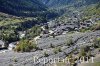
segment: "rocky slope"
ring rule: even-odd
[[[43,39],[39,40],[39,44],[37,44],[43,48],[44,48],[46,49],[35,51],[36,52],[24,53],[16,53],[12,51],[7,51],[3,52],[5,51],[0,51],[0,66],[2,65],[3,66],[13,65],[14,66],[44,66],[42,58],[43,59],[48,59],[46,58],[50,59],[59,58],[57,57],[61,58],[65,58],[66,56],[66,54],[68,54],[73,51],[76,47],[78,48],[82,46],[79,44],[84,43],[84,42],[86,43],[82,45],[86,46],[84,45],[91,45],[88,43],[90,40],[90,38],[100,37],[100,31],[96,31],[94,32],[93,32],[89,33],[91,32],[81,33],[68,35],[64,36],[66,35],[57,36],[56,38],[51,38],[44,40],[46,39]],[[73,46],[69,47],[68,47],[64,44],[65,40],[62,40],[68,38],[68,36],[72,36],[75,41],[76,39],[76,42]],[[61,46],[62,52],[60,52],[56,54],[54,53],[52,48],[48,47],[49,43],[50,43],[52,42],[52,44],[56,46],[56,47]],[[47,57],[45,57],[44,53],[45,51],[50,55]],[[38,57],[40,59],[36,60],[36,63],[34,63],[34,57]],[[47,65],[48,63],[50,61],[47,61],[46,63],[45,61],[46,66],[49,66]],[[40,62],[38,61],[41,60]],[[51,41],[53,40],[53,42]],[[81,40],[81,43],[80,42]],[[46,47],[43,47],[44,46]]]

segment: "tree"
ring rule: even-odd
[[[4,31],[1,32],[2,37],[1,35],[2,39],[3,40],[9,43],[11,42],[18,41],[19,40],[19,36],[17,32],[13,30],[8,31],[10,30],[8,30],[6,30]]]
[[[29,38],[27,39],[32,38],[33,38],[39,35],[40,35],[41,31],[41,30],[40,26],[35,26],[30,29],[26,31],[26,35],[25,38]]]

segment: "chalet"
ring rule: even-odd
[[[23,32],[19,32],[19,34],[20,38],[21,38],[25,37],[26,33],[25,31]]]
[[[63,30],[58,30],[54,32],[54,35],[61,35],[63,32]]]
[[[65,31],[61,34],[66,35],[68,31]]]
[[[68,31],[74,30],[79,28],[78,24],[72,23],[66,25],[66,29],[70,30]]]
[[[48,26],[51,28],[53,28],[57,26],[57,23],[54,21],[50,21],[49,23],[48,21]]]
[[[49,34],[42,34],[41,33],[40,38],[45,38],[49,37]]]
[[[85,23],[81,23],[80,25],[80,29],[84,28],[88,28],[87,27]]]
[[[37,36],[33,39],[36,41],[40,39],[40,36]]]
[[[55,35],[61,35],[63,32],[65,35],[64,30],[66,32],[77,29],[78,31],[79,26],[76,24],[72,23],[68,23],[66,24],[62,24],[56,27],[57,28],[52,28],[52,32],[50,33],[53,33]]]
[[[89,20],[88,20],[84,22],[81,22],[80,24],[80,28],[88,28],[94,24]]]
[[[95,22],[95,20],[91,19],[88,20],[92,22],[93,25]]]
[[[17,47],[15,46],[19,43],[15,42],[13,42],[9,44],[8,49],[10,50],[12,50]]]
[[[55,32],[53,30],[49,30],[49,34],[53,34]]]
[[[5,46],[5,42],[1,40],[0,41],[0,48],[4,48]]]
[[[49,32],[49,30],[45,29],[47,30],[44,30],[40,33],[44,34],[48,34]]]
[[[37,40],[41,39],[40,38],[40,36],[36,36],[34,39],[34,40],[36,43],[37,45]]]
[[[43,30],[45,30],[45,27],[43,26],[40,28]]]
[[[89,20],[84,22],[88,25],[86,26],[89,27],[92,25],[92,22]]]

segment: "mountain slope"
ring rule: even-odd
[[[6,13],[7,13],[15,15],[19,15],[17,16],[22,15],[28,14],[27,15],[33,12],[44,11],[46,10],[46,6],[39,1],[37,0],[0,0],[0,11]]]
[[[50,7],[59,6],[67,4],[68,2],[67,1],[69,0],[41,0],[44,4]]]
[[[77,7],[79,7],[83,5],[96,4],[94,3],[100,2],[100,0],[41,0],[44,4],[50,7],[57,7],[62,6],[69,5]]]

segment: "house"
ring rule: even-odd
[[[23,32],[19,32],[19,34],[20,38],[21,38],[25,37],[26,33],[25,31]]]
[[[45,29],[47,30],[44,30],[40,33],[43,34],[48,34],[49,32],[49,30]]]
[[[13,42],[9,44],[8,49],[10,50],[14,50],[12,49],[16,48],[16,45],[19,43],[17,42]]]
[[[87,25],[87,27],[89,27],[93,24],[92,23],[89,19],[88,21],[85,21]]]
[[[68,31],[65,31],[61,34],[66,35]]]
[[[49,23],[48,21],[48,26],[51,28],[53,28],[58,25],[57,24],[55,21],[50,21]]]
[[[49,34],[53,34],[55,32],[53,30],[49,30]]]
[[[84,22],[81,22],[80,24],[80,28],[88,28],[94,24],[89,20],[88,20]]]
[[[34,40],[36,43],[37,45],[37,40],[41,39],[40,38],[40,36],[36,36],[34,39]]]
[[[53,35],[57,35],[66,34],[63,32],[68,32],[72,30],[75,30],[75,28],[78,28],[76,29],[77,31],[79,27],[77,24],[73,23],[65,23],[67,24],[62,24],[58,26],[55,28],[53,28],[51,33],[55,34]]]
[[[0,41],[0,48],[4,48],[5,46],[5,42],[1,40]]]
[[[79,26],[76,24],[74,23],[70,24],[72,23],[66,25],[66,29],[70,30],[69,31],[77,29],[78,31]]]
[[[95,19],[98,20],[100,20],[100,18]]]
[[[49,34],[42,34],[41,33],[40,38],[45,38],[49,37]]]
[[[80,29],[84,28],[88,28],[86,23],[80,23]]]
[[[45,27],[43,26],[40,28],[43,30],[45,30]]]

